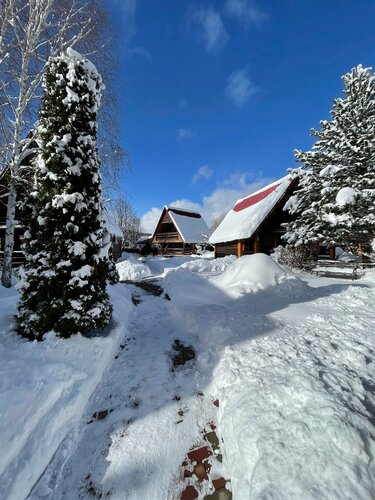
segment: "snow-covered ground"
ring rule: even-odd
[[[375,490],[375,369],[374,342],[375,320],[375,275],[370,273],[357,282],[290,274],[264,255],[213,260],[209,255],[204,258],[195,257],[161,258],[132,258],[127,264],[119,263],[125,270],[123,279],[135,280],[140,267],[148,278],[155,276],[164,290],[158,297],[133,285],[117,284],[111,290],[115,306],[115,323],[107,338],[60,340],[53,337],[42,343],[28,343],[13,336],[10,325],[15,303],[15,292],[1,291],[0,306],[5,313],[0,319],[1,365],[1,442],[6,443],[1,452],[0,498],[25,498],[32,488],[30,499],[120,498],[125,499],[178,499],[189,480],[183,480],[181,465],[189,450],[201,442],[202,429],[213,422],[222,441],[223,464],[214,461],[211,476],[229,478],[234,499],[373,499]],[[196,350],[197,358],[174,370],[171,363],[172,345],[176,339]],[[211,484],[207,481],[200,494],[208,494]]]
[[[100,381],[106,367],[111,360],[127,330],[127,318],[131,309],[130,292],[125,288],[111,287],[111,296],[114,307],[113,321],[104,338],[87,338],[77,336],[64,340],[51,335],[42,342],[29,342],[17,336],[12,332],[14,315],[16,311],[17,292],[13,288],[8,290],[0,286],[0,440],[1,444],[0,461],[0,499],[22,499],[26,497],[45,469],[68,432],[75,428],[92,393]]]

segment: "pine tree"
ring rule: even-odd
[[[40,139],[41,152],[36,162],[34,187],[23,207],[28,216],[27,242],[25,248],[27,260],[19,287],[21,292],[18,314],[18,331],[26,337],[41,340],[46,332],[53,331],[64,338],[76,333],[86,334],[91,330],[104,327],[110,321],[112,310],[106,290],[106,281],[109,270],[109,263],[102,248],[103,229],[101,183],[96,145],[97,117],[103,85],[101,77],[92,63],[73,50],[69,48],[66,53],[48,60],[43,81],[44,95],[42,101],[38,131]]]
[[[304,165],[295,171],[300,177],[299,189],[289,204],[289,212],[297,214],[297,219],[286,225],[287,231],[285,238],[287,242],[295,245],[316,243],[336,245],[351,249],[368,247],[375,236],[375,77],[371,68],[364,68],[360,65],[343,76],[345,98],[339,98],[334,100],[331,112],[332,121],[321,121],[321,131],[312,130],[312,134],[317,140],[310,151],[304,152],[297,150],[294,156]]]

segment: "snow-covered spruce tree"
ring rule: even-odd
[[[364,68],[360,65],[343,76],[345,98],[335,99],[331,111],[332,121],[321,121],[321,131],[312,130],[312,134],[317,140],[310,151],[304,152],[297,150],[294,156],[304,165],[294,171],[300,175],[299,189],[289,202],[288,208],[291,213],[297,214],[297,219],[286,225],[287,231],[285,238],[287,242],[296,245],[315,243],[330,244],[352,249],[368,247],[375,236],[375,77],[371,68]]]
[[[19,287],[21,292],[18,314],[18,332],[29,338],[41,340],[46,332],[53,331],[64,338],[79,332],[85,334],[94,329],[104,327],[110,320],[112,310],[106,290],[106,281],[109,270],[109,263],[102,246],[103,230],[101,183],[96,145],[97,117],[103,86],[101,77],[92,63],[73,50],[68,48],[67,52],[48,61],[43,81],[44,94],[41,107],[39,126],[41,152],[36,163],[34,188],[23,208],[28,217],[28,231],[25,249],[27,260]]]

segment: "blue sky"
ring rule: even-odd
[[[342,87],[340,76],[356,65],[373,66],[375,51],[375,2],[371,0],[215,0],[106,0],[114,25],[113,46],[120,58],[118,85],[120,94],[121,140],[129,154],[133,173],[124,175],[122,186],[147,230],[151,230],[163,205],[172,203],[201,211],[210,224],[213,217],[227,211],[237,199],[284,175],[287,168],[295,165],[293,149],[310,149],[312,142],[309,132],[312,127],[319,128],[319,120],[328,118],[333,98],[340,96]]]

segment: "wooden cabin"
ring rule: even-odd
[[[215,246],[215,257],[222,257],[228,255],[234,255],[239,256],[261,252],[269,255],[275,247],[286,244],[281,238],[285,231],[282,224],[291,220],[293,216],[283,209],[286,203],[297,187],[297,178],[289,175],[242,199],[238,200],[233,208],[228,213],[218,227],[210,237],[209,242]]]
[[[157,245],[159,254],[166,255],[187,255],[196,253],[196,245],[207,241],[210,231],[202,216],[198,213],[183,209],[169,206],[164,206],[159,221],[153,234],[151,240],[151,245]]]

